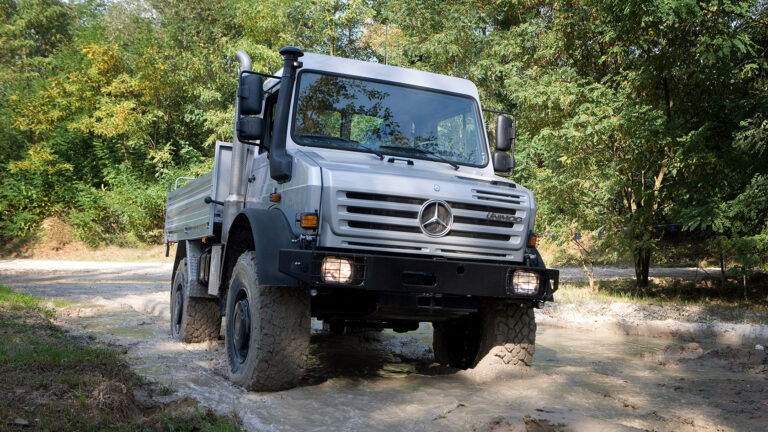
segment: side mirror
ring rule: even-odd
[[[494,171],[496,172],[510,174],[514,167],[514,159],[509,154],[502,152],[493,152],[493,163]]]
[[[263,118],[243,116],[238,119],[236,128],[238,140],[239,140],[247,144],[252,144],[249,142],[260,140],[264,137],[265,129],[265,123]]]
[[[262,112],[263,94],[263,80],[261,76],[248,74],[241,74],[237,95],[239,102],[239,115],[246,116],[258,115]]]
[[[516,138],[516,128],[515,121],[512,119],[503,115],[499,115],[497,119],[496,134],[496,143],[495,147],[497,151],[514,151],[514,142]]]

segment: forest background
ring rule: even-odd
[[[241,48],[251,54],[254,70],[269,72],[280,68],[279,47],[294,45],[310,51],[407,67],[471,79],[478,85],[485,108],[517,112],[516,166],[511,178],[536,192],[538,211],[537,230],[545,246],[569,248],[588,274],[598,262],[633,261],[639,286],[647,285],[649,265],[682,256],[716,262],[733,276],[768,268],[768,3],[764,0],[576,0],[572,1],[486,0],[417,1],[413,0],[210,0],[206,1],[154,0],[100,1],[0,0],[0,242],[3,255],[18,253],[35,241],[44,220],[54,218],[72,226],[77,239],[91,246],[161,244],[167,184],[180,176],[199,175],[211,169],[215,140],[230,141],[237,66],[234,55]]]

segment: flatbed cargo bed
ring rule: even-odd
[[[213,236],[217,234],[217,225],[221,225],[222,206],[205,202],[205,197],[210,197],[216,201],[225,201],[228,192],[231,157],[231,143],[217,142],[216,147],[216,164],[213,170],[199,177],[180,187],[173,189],[170,184],[167,200],[164,235],[166,243],[175,242]],[[184,178],[179,178],[176,184]]]

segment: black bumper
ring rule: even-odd
[[[321,251],[281,249],[279,257],[279,271],[313,287],[339,287],[375,291],[421,293],[489,297],[536,301],[550,301],[559,284],[559,270],[528,267],[522,265],[441,259],[363,254],[340,251]],[[322,259],[326,256],[333,256],[350,258],[356,263],[351,283],[345,284],[326,283],[322,280],[320,270]],[[513,272],[519,269],[539,273],[539,286],[534,294],[515,294],[511,282]]]

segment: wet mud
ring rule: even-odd
[[[122,347],[136,372],[173,390],[163,400],[194,397],[203,405],[225,413],[236,413],[249,431],[391,431],[395,430],[440,431],[747,431],[768,429],[768,362],[764,352],[753,345],[728,345],[717,339],[683,340],[672,337],[649,337],[539,325],[533,369],[515,370],[480,384],[467,372],[437,367],[433,362],[430,325],[423,323],[417,331],[399,335],[388,331],[343,335],[324,333],[320,322],[313,322],[310,367],[300,387],[277,393],[250,393],[227,382],[223,341],[198,344],[183,344],[171,341],[168,335],[169,264],[139,265],[121,264],[0,262],[0,283],[41,297],[68,302],[67,306],[58,308],[58,322],[73,332],[87,334]]]

